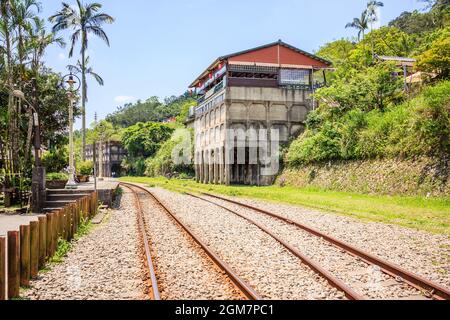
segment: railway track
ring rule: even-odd
[[[151,283],[151,299],[156,300],[160,300],[161,296],[160,292],[151,250],[145,226],[145,222],[143,210],[139,197],[139,193],[146,195],[149,198],[173,221],[198,245],[209,258],[217,268],[224,272],[234,285],[240,292],[242,296],[249,300],[261,300],[260,296],[252,287],[236,274],[236,272],[204,243],[201,239],[196,236],[189,227],[188,227],[150,191],[140,186],[126,183],[121,183],[121,185],[129,189],[134,194],[136,206],[138,213],[139,228],[144,247],[144,251],[146,259],[146,263],[150,277]]]
[[[379,258],[356,247],[339,240],[320,231],[295,221],[286,218],[275,213],[226,198],[211,194],[203,193],[199,196],[189,193],[185,193],[194,198],[210,203],[244,219],[256,226],[279,242],[300,259],[312,269],[323,277],[334,287],[344,292],[347,298],[357,300],[366,299],[363,295],[358,293],[321,266],[316,262],[309,258],[293,246],[283,240],[273,232],[253,219],[236,211],[231,208],[212,200],[213,199],[225,202],[236,206],[240,208],[254,212],[276,220],[308,233],[310,236],[319,238],[324,240],[336,248],[345,252],[369,265],[374,266],[387,275],[394,278],[398,282],[403,282],[420,291],[427,299],[442,300],[450,300],[450,291],[442,286],[413,273],[385,260]]]

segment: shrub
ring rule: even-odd
[[[330,110],[335,110],[335,106],[322,106],[310,115],[307,121],[307,130],[301,137],[292,143],[286,158],[290,167],[295,167],[305,163],[334,160],[361,159],[389,157],[410,157],[423,155],[439,157],[450,154],[450,94],[450,81],[445,81],[434,86],[425,88],[419,96],[409,101],[396,105],[392,104],[383,109],[377,109],[366,111],[356,108],[337,114]]]
[[[48,173],[46,176],[46,180],[49,181],[63,181],[68,180],[68,175],[64,173]]]
[[[57,149],[44,153],[43,157],[42,158],[42,163],[48,172],[59,172],[64,170],[68,165],[69,161],[69,157],[68,153],[67,148],[60,148],[62,149]]]
[[[82,161],[77,163],[77,172],[82,175],[91,175],[93,171],[94,165],[95,164],[91,161]]]
[[[163,176],[174,173],[183,174],[184,177],[193,176],[194,172],[193,165],[184,163],[180,164],[174,162],[175,153],[183,151],[189,148],[191,158],[193,153],[192,135],[192,131],[182,130],[177,130],[172,136],[170,140],[166,141],[161,147],[155,156],[155,157],[146,159],[146,170],[145,175],[150,177],[159,176]],[[185,156],[187,155],[180,154],[180,156]]]

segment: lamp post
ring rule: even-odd
[[[78,188],[77,184],[75,180],[75,173],[74,148],[74,135],[73,131],[74,113],[73,107],[74,108],[75,93],[80,87],[80,79],[76,76],[71,73],[63,77],[63,84],[67,92],[67,95],[69,99],[69,180],[66,186],[66,189],[76,189]],[[76,88],[77,82],[75,78],[78,80],[78,85]]]
[[[40,213],[43,209],[46,196],[45,179],[45,169],[42,165],[41,160],[41,137],[40,132],[39,111],[39,104],[37,88],[37,79],[32,77],[31,82],[25,84],[24,86],[31,85],[33,96],[33,103],[31,103],[27,100],[23,91],[19,90],[12,90],[12,95],[17,98],[22,100],[28,104],[32,111],[34,138],[33,143],[34,145],[35,165],[32,171],[32,187],[31,208],[31,212],[36,213]]]

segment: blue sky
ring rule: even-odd
[[[219,56],[265,44],[279,39],[307,51],[314,52],[323,44],[336,39],[355,36],[356,32],[345,28],[346,23],[359,16],[368,0],[184,0],[126,0],[96,0],[104,5],[103,10],[116,18],[116,23],[104,27],[111,40],[111,48],[95,37],[90,38],[89,54],[93,68],[105,78],[105,86],[99,87],[91,78],[89,84],[89,101],[87,107],[88,124],[93,121],[95,111],[101,119],[115,110],[117,106],[140,99],[144,100],[152,96],[164,97],[183,93],[187,87],[213,60]],[[386,24],[402,12],[422,8],[418,0],[384,0],[385,7],[381,10],[381,24]],[[55,71],[66,72],[66,65],[77,61],[68,59],[68,48],[64,49],[53,47],[47,51],[46,61]],[[46,18],[61,8],[60,0],[42,0],[44,9],[43,14]],[[69,5],[76,0],[65,0]]]

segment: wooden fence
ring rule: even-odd
[[[20,231],[12,231],[8,232],[7,237],[0,237],[0,300],[19,298],[20,287],[26,287],[30,285],[30,280],[37,277],[39,271],[55,253],[57,249],[59,239],[71,241],[76,234],[81,222],[89,220],[97,214],[98,210],[98,193],[94,192],[81,198],[59,210],[54,211],[38,217],[38,221],[33,221],[26,225],[20,226]]]

